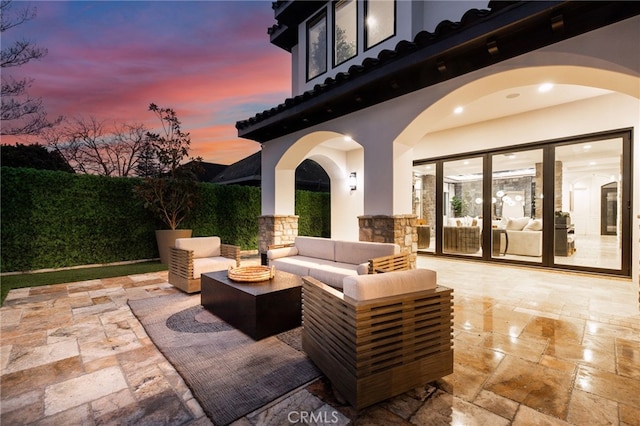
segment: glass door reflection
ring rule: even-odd
[[[416,223],[418,237],[417,248],[418,252],[422,252],[431,253],[435,252],[435,225],[436,219],[436,167],[435,163],[416,165],[413,170],[413,212],[417,217],[417,225]]]
[[[520,151],[496,154],[492,156],[492,182],[491,207],[492,215],[491,256],[515,260],[542,263],[543,237],[542,221],[543,209],[543,182],[542,175],[543,149],[536,150]]]
[[[622,251],[621,218],[622,193],[617,189],[622,188],[622,162],[623,142],[622,138],[565,145],[555,147],[556,168],[555,185],[556,203],[554,217],[554,264],[582,266],[618,270],[622,268]]]
[[[481,241],[483,196],[483,157],[476,157],[459,160],[443,162],[443,206],[442,249],[443,253],[482,257]]]

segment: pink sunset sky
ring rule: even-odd
[[[48,50],[48,56],[21,66],[2,70],[16,78],[28,77],[35,80],[28,92],[34,97],[41,97],[50,120],[62,114],[67,118],[91,117],[118,123],[141,123],[153,130],[159,130],[160,122],[148,109],[150,103],[174,109],[182,122],[183,130],[191,133],[191,156],[201,156],[204,161],[223,164],[231,164],[259,150],[259,144],[237,137],[235,123],[277,105],[290,96],[290,54],[270,43],[267,28],[275,23],[270,1],[13,1],[12,11],[20,10],[29,5],[37,9],[37,16],[32,20],[3,33],[3,44],[20,39],[27,39]],[[25,140],[6,137],[1,143],[38,142],[38,138]]]

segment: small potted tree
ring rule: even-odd
[[[190,145],[190,134],[182,132],[180,122],[172,108],[160,108],[152,103],[148,109],[155,113],[162,123],[162,133],[146,132],[146,143],[139,167],[139,175],[143,177],[142,181],[135,187],[135,193],[147,209],[154,213],[169,229],[156,230],[156,236],[161,262],[168,263],[169,247],[174,244],[176,238],[191,238],[192,230],[179,228],[197,202],[198,197],[197,178],[197,171],[200,166],[200,158],[193,159],[187,164],[181,163],[188,158]]]
[[[458,196],[453,196],[450,201],[452,210],[454,214],[454,217],[462,217],[463,214],[464,202],[462,198]]]

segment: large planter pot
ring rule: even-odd
[[[190,238],[192,234],[192,230],[188,229],[178,229],[174,230],[155,230],[156,237],[160,258],[161,263],[167,264],[169,260],[169,247],[174,246],[176,238]]]

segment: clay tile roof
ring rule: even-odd
[[[466,12],[459,22],[441,21],[433,32],[421,31],[415,36],[413,41],[403,40],[397,43],[394,49],[382,50],[377,56],[364,59],[361,64],[351,66],[347,72],[340,72],[301,94],[285,100],[282,104],[236,123],[239,136],[262,142],[350,113],[496,63],[501,61],[621,20],[640,14],[640,2],[512,1],[491,1],[487,10],[472,9]],[[562,25],[551,25],[560,18]]]

